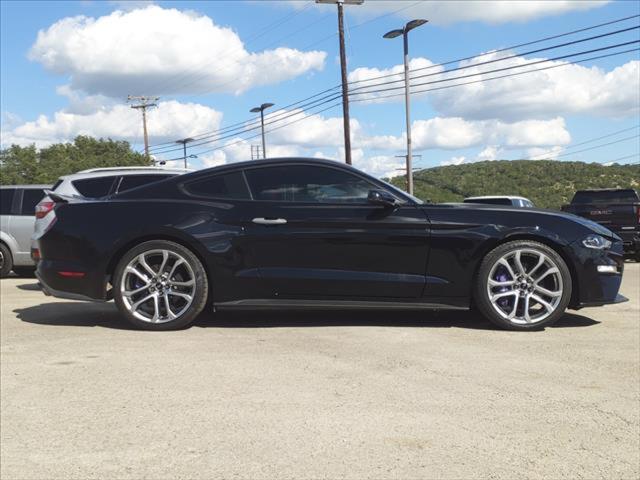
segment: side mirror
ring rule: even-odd
[[[380,205],[387,207],[392,207],[397,205],[397,199],[392,195],[388,192],[384,190],[370,190],[367,198],[368,202],[373,204]]]

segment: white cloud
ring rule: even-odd
[[[497,159],[502,150],[499,146],[491,145],[485,148],[479,153],[477,157],[478,161],[493,161]]]
[[[598,67],[587,67],[579,65],[570,65],[521,75],[430,92],[429,97],[435,109],[448,116],[461,116],[474,119],[497,118],[509,120],[525,118],[547,118],[558,115],[579,114],[618,118],[636,115],[640,112],[640,61],[631,61],[608,72]],[[518,57],[489,65],[473,66],[460,72],[455,72],[447,76],[469,75],[493,69],[524,64],[541,59],[527,59]],[[505,52],[484,55],[462,65],[469,65],[505,56]],[[560,65],[564,62],[553,61],[532,67],[524,67],[503,73],[516,73],[544,66]],[[501,73],[473,76],[468,81],[490,78]]]
[[[76,113],[64,110],[58,111],[51,117],[40,115],[37,120],[28,122],[3,131],[2,138],[3,145],[15,144],[24,145],[34,143],[40,148],[54,143],[69,141],[78,135],[88,135],[107,138],[127,140],[131,142],[140,142],[142,138],[142,122],[138,111],[132,109],[127,105],[117,104],[108,107],[104,107],[87,114]],[[150,142],[153,144],[194,135],[200,132],[205,125],[212,129],[218,128],[223,114],[213,109],[199,104],[168,101],[159,103],[157,109],[153,109],[148,112],[148,124],[150,132]]]
[[[230,92],[240,93],[254,86],[272,84],[315,70],[323,69],[326,53],[319,51],[303,52],[288,48],[278,48],[257,53],[247,51],[242,41],[232,29],[216,25],[209,17],[192,12],[150,5],[145,8],[124,11],[118,10],[106,16],[95,18],[83,16],[67,17],[40,31],[29,53],[29,58],[42,64],[52,72],[70,77],[72,88],[90,93],[121,97],[131,94]]]
[[[497,0],[447,0],[443,1],[429,1],[417,2],[412,5],[407,2],[407,8],[399,8],[399,1],[370,1],[359,7],[353,9],[355,14],[369,14],[392,13],[404,19],[425,18],[434,24],[443,25],[459,22],[472,21],[478,21],[490,24],[498,24],[508,22],[523,22],[554,15],[558,15],[574,11],[586,10],[600,7],[606,4],[609,0],[513,0],[509,1]]]
[[[451,160],[442,161],[441,160],[440,165],[444,166],[459,165],[463,164],[466,160],[466,156],[455,156],[450,159]]]
[[[472,121],[457,117],[447,118],[436,117],[428,120],[418,120],[412,123],[412,134],[415,150],[432,148],[453,149],[467,148],[482,145],[493,145],[497,152],[499,147],[514,148],[538,146],[563,145],[569,143],[571,139],[563,118],[548,120],[527,120],[510,123],[506,123],[499,120],[490,120]],[[485,149],[484,155],[488,155],[491,151]]]

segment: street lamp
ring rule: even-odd
[[[407,148],[406,165],[407,177],[408,193],[413,194],[412,154],[410,115],[410,91],[409,74],[408,51],[408,34],[411,30],[420,26],[428,22],[428,20],[422,19],[416,19],[408,22],[403,28],[390,31],[385,34],[383,38],[391,39],[403,35],[404,45],[404,66],[405,88],[405,99],[407,142]]]
[[[345,151],[345,160],[347,164],[352,165],[351,148],[350,125],[350,120],[348,96],[347,67],[347,61],[345,49],[344,32],[343,5],[359,5],[363,4],[364,0],[314,0],[318,4],[336,4],[338,13],[338,27],[340,54],[341,75],[342,89],[343,119],[343,128]]]
[[[187,143],[195,140],[194,139],[194,138],[189,137],[184,139],[178,140],[175,143],[184,145],[183,146],[183,152],[184,168],[187,168]]]
[[[265,131],[264,130],[264,110],[274,105],[273,103],[264,103],[258,107],[252,108],[249,112],[256,113],[260,112],[261,122],[262,145],[263,155],[263,159],[267,158],[266,157]]]

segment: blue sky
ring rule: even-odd
[[[137,149],[143,148],[140,114],[126,105],[126,94],[158,95],[160,107],[148,114],[151,145],[212,131],[253,118],[248,109],[266,101],[281,107],[335,86],[340,82],[335,7],[310,2],[226,1],[199,2],[3,1],[1,5],[1,98],[3,147],[11,143],[46,145],[84,134],[130,140]],[[552,158],[604,163],[620,158],[619,163],[638,162],[639,64],[637,50],[620,55],[559,68],[418,95],[412,98],[412,118],[418,165],[424,167],[489,159]],[[428,80],[448,78],[435,64],[484,53],[640,13],[640,2],[431,2],[367,0],[363,6],[345,6],[348,63],[351,81],[397,72],[402,60],[402,39],[384,40],[381,35],[412,18],[428,18],[430,23],[410,33],[411,65],[433,74]],[[391,101],[351,103],[355,165],[377,175],[389,175],[404,162],[394,156],[404,154],[404,106],[402,96]],[[300,121],[266,135],[270,154],[343,158],[340,107],[314,115],[315,110],[297,113]],[[521,58],[523,52],[639,25],[637,18],[562,38],[472,60],[476,63],[509,55],[517,57],[456,72],[459,76],[640,39],[638,29]],[[257,139],[241,140],[252,134],[239,132],[220,141],[189,148],[200,157],[190,160],[193,168],[247,159]],[[168,147],[154,149],[158,158],[175,158],[181,154]],[[633,44],[601,52],[605,54],[639,47]],[[470,65],[453,63],[446,68]],[[454,80],[437,85],[454,85]]]

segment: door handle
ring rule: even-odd
[[[287,220],[283,218],[263,218],[259,217],[253,219],[252,222],[257,224],[266,225],[279,225],[286,224]]]

